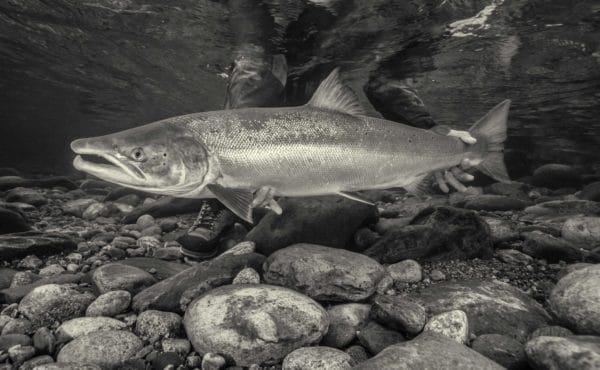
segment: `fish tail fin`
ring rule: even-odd
[[[511,100],[505,100],[492,109],[483,117],[479,120],[470,128],[469,133],[478,140],[475,145],[480,146],[482,153],[482,161],[475,167],[482,172],[500,182],[510,182],[503,156],[504,142],[507,137],[507,119]]]

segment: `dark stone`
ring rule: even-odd
[[[523,252],[535,258],[544,259],[551,263],[562,261],[569,262],[579,262],[584,261],[588,253],[576,245],[564,239],[555,237],[551,235],[540,232],[528,232],[522,234],[525,239],[523,246]]]
[[[409,296],[423,305],[430,316],[453,310],[462,310],[467,314],[470,332],[476,335],[489,334],[503,334],[522,342],[526,340],[529,334],[538,328],[548,324],[550,317],[540,304],[518,289],[508,284],[495,281],[466,280],[459,282],[446,282],[430,286],[424,289],[419,293],[414,293]]]
[[[66,177],[61,176],[42,178],[44,179],[27,179],[16,176],[4,176],[0,178],[0,191],[14,188],[19,187],[29,188],[36,187],[48,188],[57,187],[62,187],[66,188],[70,190],[77,188],[77,185],[71,180]]]
[[[37,329],[33,336],[33,344],[37,351],[41,353],[53,354],[56,347],[56,338],[50,329],[46,327],[42,327]]]
[[[163,280],[179,273],[190,267],[184,264],[165,261],[156,258],[142,257],[135,257],[119,261],[120,264],[132,266],[139,268],[148,272],[153,271],[152,275],[158,280]]]
[[[537,337],[542,336],[565,337],[573,335],[573,332],[567,328],[560,326],[552,325],[554,326],[547,326],[539,328],[530,334],[529,339],[530,340]]]
[[[395,263],[407,259],[430,260],[465,259],[478,257],[489,258],[493,255],[493,242],[488,224],[475,212],[451,207],[432,207],[424,210],[415,217],[408,226],[390,231],[363,253],[383,263]]]
[[[356,334],[360,342],[370,353],[374,355],[380,352],[388,346],[404,341],[405,339],[401,333],[388,329],[373,321],[371,321]]]
[[[4,234],[11,233],[28,231],[30,228],[28,224],[27,220],[22,213],[0,207],[0,234]]]
[[[534,369],[587,370],[595,370],[600,368],[600,337],[589,335],[576,335],[565,337],[541,336],[528,341],[525,347],[526,355],[530,364]]]
[[[0,236],[0,261],[5,261],[17,258],[22,258],[28,255],[35,255],[39,257],[56,254],[73,252],[76,248],[76,243],[65,235],[54,233],[47,233],[31,231],[27,232],[8,234]]]
[[[257,252],[268,255],[278,250],[297,243],[304,243],[315,244],[338,248],[346,247],[352,240],[354,233],[365,223],[374,222],[377,218],[377,207],[339,197],[331,197],[297,198],[285,198],[278,201],[284,211],[281,216],[271,212],[264,216],[260,222],[247,234],[246,240],[255,241],[257,248]]]
[[[483,195],[468,196],[465,200],[463,208],[475,210],[492,211],[502,211],[521,210],[530,205],[530,202],[520,199],[502,195],[482,194]]]
[[[600,181],[599,181],[588,184],[584,187],[578,195],[578,198],[593,201],[600,202]]]
[[[175,368],[183,364],[183,359],[180,355],[175,352],[162,352],[155,357],[152,362],[152,369],[163,369],[171,364]]]
[[[484,191],[488,194],[502,195],[527,201],[530,201],[527,193],[531,188],[529,185],[515,181],[510,183],[503,183],[497,182],[485,187]]]
[[[385,326],[408,335],[413,336],[421,332],[427,320],[425,308],[419,304],[404,296],[377,295],[374,300],[371,312],[374,320]]]
[[[18,302],[33,289],[39,286],[49,284],[64,284],[77,283],[81,282],[84,277],[84,274],[70,274],[65,273],[53,276],[43,279],[38,280],[28,285],[12,288],[4,289],[0,291],[0,303],[13,303]]]
[[[7,202],[18,202],[23,203],[30,204],[34,206],[40,206],[49,203],[44,194],[38,191],[32,189],[19,187],[11,190],[7,192],[5,198]]]
[[[502,370],[503,367],[475,351],[445,336],[430,332],[424,332],[415,339],[390,346],[374,357],[353,368],[354,370],[391,369],[398,370],[421,369],[467,369],[490,370]]]
[[[13,277],[17,271],[9,268],[0,268],[0,290],[3,289],[10,287]]]
[[[508,336],[496,334],[485,334],[476,338],[471,345],[471,348],[508,369],[509,370],[524,370],[528,369],[528,365],[523,344]]]
[[[535,186],[548,187],[546,188],[555,189],[573,187],[578,188],[581,184],[581,173],[572,166],[560,164],[546,164],[536,169],[533,174],[532,183]]]
[[[148,214],[156,218],[161,217],[165,217],[187,213],[198,212],[201,206],[205,200],[201,199],[173,198],[175,197],[166,196],[146,205],[141,205],[123,217],[122,222],[126,224],[130,224],[135,223],[140,216]]]
[[[252,253],[240,255],[225,255],[212,260],[200,263],[145,289],[133,297],[132,303],[132,307],[138,312],[144,311],[150,309],[175,312],[182,312],[180,301],[184,293],[189,289],[205,289],[205,291],[225,284],[230,284],[239,271],[247,267],[251,267],[258,271],[261,271],[261,266],[265,259],[263,255]]]
[[[8,350],[11,347],[17,345],[22,345],[26,346],[31,344],[31,340],[29,336],[24,334],[8,334],[4,335],[0,335],[0,352]]]

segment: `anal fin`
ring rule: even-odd
[[[252,210],[252,203],[255,195],[250,190],[238,189],[231,189],[223,187],[219,185],[212,184],[207,186],[207,187],[215,197],[235,214],[241,218],[248,222],[253,223]]]
[[[340,191],[337,194],[343,197],[356,201],[370,205],[375,205],[371,202],[361,197],[359,194],[351,192]]]
[[[427,195],[431,193],[431,187],[434,177],[430,174],[425,174],[419,176],[411,183],[404,186],[403,187],[406,191],[414,195],[419,196],[423,196]]]

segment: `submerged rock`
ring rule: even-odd
[[[412,336],[417,334],[422,331],[426,321],[426,313],[424,307],[408,298],[404,296],[399,296],[379,295],[374,298],[371,313],[374,320],[385,326]]]
[[[533,174],[532,181],[533,185],[542,187],[546,187],[551,189],[568,188],[572,187],[576,188],[581,185],[581,173],[572,166],[561,164],[545,164],[535,170]]]
[[[331,306],[327,310],[330,322],[328,330],[321,343],[326,346],[342,349],[355,339],[357,331],[361,329],[367,322],[371,308],[369,304],[350,303]]]
[[[249,366],[253,364],[276,363],[295,349],[318,342],[326,332],[329,324],[327,312],[314,300],[290,289],[275,286],[256,284],[222,286],[212,290],[193,302],[187,309],[184,319],[185,330],[196,351],[200,353],[215,352],[231,358],[237,366]]]
[[[357,337],[362,345],[372,354],[374,355],[380,352],[389,346],[404,341],[405,339],[403,335],[395,330],[391,330],[374,321],[370,321],[367,325],[357,332]]]
[[[596,247],[600,246],[600,217],[578,217],[568,219],[563,225],[561,232],[563,238],[568,241],[575,243],[586,249],[590,250]]]
[[[92,275],[92,281],[100,293],[104,293],[115,290],[125,290],[133,294],[134,294],[154,284],[156,281],[151,274],[139,268],[118,263],[111,263],[100,267],[95,270]]]
[[[561,278],[552,291],[549,298],[549,302],[551,309],[559,319],[562,322],[568,327],[581,334],[587,334],[600,335],[600,264],[596,264],[572,272]]]
[[[501,195],[485,194],[480,194],[482,195],[469,196],[464,200],[463,208],[474,210],[491,211],[502,211],[521,210],[530,205],[530,202],[520,199]]]
[[[100,295],[86,308],[86,316],[104,316],[111,317],[124,312],[129,308],[132,298],[131,293],[125,290],[113,290]]]
[[[78,364],[90,364],[97,365],[104,369],[113,369],[134,356],[143,347],[143,343],[137,336],[130,332],[118,330],[108,330],[106,331],[97,331],[81,336],[65,345],[60,351],[57,356],[57,362],[62,362]]]
[[[170,312],[166,312],[155,310],[147,310],[138,315],[135,328],[135,333],[143,339],[162,337],[175,337],[181,330],[182,318],[178,314]]]
[[[558,370],[592,370],[600,368],[600,337],[596,336],[579,336],[561,337],[539,336],[527,342],[525,349],[529,362],[536,368]]]
[[[66,236],[58,233],[47,233],[31,231],[27,232],[0,235],[0,261],[9,261],[16,258],[22,258],[28,255],[45,256],[55,254],[73,252],[76,248],[76,243]]]
[[[424,331],[434,332],[449,338],[461,344],[467,344],[469,340],[469,323],[468,318],[465,312],[461,310],[453,310],[433,316],[426,324],[424,328]]]
[[[282,370],[350,370],[354,362],[352,357],[343,351],[333,348],[321,346],[317,346],[313,347],[305,347],[294,350],[285,357],[282,364]]]
[[[14,233],[28,231],[30,228],[26,218],[22,213],[1,207],[0,208],[0,234]]]
[[[391,265],[387,266],[387,271],[395,283],[415,283],[421,281],[423,277],[422,267],[418,262],[413,260],[408,259]]]
[[[576,262],[583,261],[588,254],[578,246],[564,239],[555,237],[551,235],[537,231],[524,233],[522,234],[525,238],[525,242],[523,245],[523,252],[533,257],[540,259],[544,259],[552,263],[561,261],[570,262]]]
[[[333,301],[358,301],[366,299],[375,293],[378,282],[384,277],[385,269],[380,264],[370,258],[363,255],[345,250],[309,244],[296,244],[280,250],[268,257],[264,265],[264,279],[267,283],[290,287],[318,300]]]
[[[600,181],[596,181],[585,186],[580,192],[577,196],[581,199],[593,201],[600,202]]]
[[[308,243],[340,248],[346,247],[350,242],[355,232],[366,222],[377,220],[377,211],[376,207],[340,197],[315,197],[313,198],[284,198],[279,202],[286,217],[281,217],[270,211],[247,235],[246,239],[256,243],[257,251],[267,256],[280,249],[299,243]]]
[[[467,314],[470,330],[474,335],[489,334],[503,334],[511,337],[519,341],[524,342],[532,331],[548,323],[550,317],[539,303],[519,290],[507,284],[496,281],[488,281],[468,280],[460,282],[447,282],[434,285],[424,289],[419,293],[414,293],[409,296],[420,302],[426,308],[428,315],[434,315],[454,310],[462,310]]]
[[[502,366],[473,350],[451,339],[435,333],[425,332],[413,340],[395,344],[386,348],[374,357],[353,368],[357,370],[386,369],[467,369],[490,370],[502,370]]]
[[[56,321],[61,322],[71,318],[83,316],[87,307],[95,298],[89,294],[85,294],[63,285],[51,284],[36,287],[21,300],[18,309],[25,317],[29,318],[36,327],[52,325]]]
[[[484,334],[476,338],[471,345],[472,349],[478,352],[508,369],[509,370],[523,370],[528,369],[528,366],[523,344],[508,336],[496,334]]]
[[[7,192],[5,197],[6,201],[11,202],[18,202],[23,203],[30,204],[37,207],[48,203],[48,199],[40,192],[32,189],[21,187],[17,187]]]
[[[56,330],[55,335],[58,342],[67,342],[87,334],[98,331],[115,330],[122,330],[127,327],[125,323],[119,320],[107,317],[79,317],[63,322]]]
[[[145,203],[136,208],[128,214],[123,217],[122,222],[126,224],[136,223],[139,217],[143,215],[150,215],[154,217],[167,217],[185,213],[198,212],[205,200],[201,199],[176,198],[168,196],[159,199],[151,203]]]
[[[541,203],[525,208],[524,212],[530,214],[538,216],[552,216],[585,215],[596,216],[600,215],[600,203],[587,200],[554,200]]]
[[[465,259],[479,257],[491,257],[493,252],[493,241],[490,234],[490,230],[485,221],[478,216],[476,212],[450,207],[438,207],[424,209],[412,220],[410,225],[402,228],[390,231],[364,253],[383,263],[395,263],[407,259],[441,260],[452,259]]]
[[[48,278],[36,280],[25,285],[8,288],[0,291],[0,302],[12,303],[21,301],[21,299],[31,292],[34,289],[40,286],[51,284],[62,284],[79,283],[83,279],[84,275],[82,274],[60,274]]]

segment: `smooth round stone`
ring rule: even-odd
[[[514,240],[519,238],[519,234],[516,228],[515,224],[509,221],[492,217],[482,217],[490,229],[490,233],[494,243],[498,243],[503,242]]]
[[[249,268],[245,268],[238,273],[233,280],[232,284],[259,284],[260,282],[260,276],[257,271],[252,268],[248,267]]]
[[[5,324],[1,331],[2,335],[13,334],[29,334],[33,332],[32,323],[28,319],[22,318],[14,318]]]
[[[34,273],[30,271],[17,271],[13,276],[10,286],[10,288],[15,288],[31,284],[33,282],[41,279],[41,277]]]
[[[144,236],[137,239],[136,244],[139,248],[140,247],[151,249],[156,249],[161,248],[162,244],[156,237],[152,236]]]
[[[581,174],[572,166],[561,164],[549,163],[551,164],[546,164],[539,167],[533,172],[532,184],[536,186],[540,186],[552,189],[575,187],[579,186],[581,182]]]
[[[580,336],[560,337],[540,336],[528,341],[525,347],[525,352],[530,363],[534,368],[539,369],[582,370],[591,370],[600,369],[600,337],[594,336]]]
[[[95,299],[92,295],[79,292],[73,289],[63,285],[53,284],[39,286],[35,288],[24,297],[19,304],[18,310],[26,317],[30,319],[35,326],[48,326],[53,324],[57,321],[61,322],[76,317],[83,316],[87,306]]]
[[[9,334],[5,335],[0,335],[0,352],[5,351],[14,346],[18,345],[22,345],[26,346],[31,344],[31,340],[28,335],[20,334]]]
[[[86,316],[101,316],[112,317],[124,312],[129,308],[132,298],[130,293],[125,290],[115,290],[100,295],[86,308]]]
[[[472,342],[471,347],[474,350],[489,358],[503,366],[509,370],[527,369],[527,361],[524,350],[524,345],[514,339],[504,335],[496,334],[485,334],[478,337]]]
[[[587,334],[600,335],[600,264],[596,264],[585,268],[574,271],[561,278],[552,291],[549,298],[550,307],[562,323],[576,332],[580,334]]]
[[[100,217],[107,217],[111,213],[111,209],[107,205],[103,203],[91,203],[85,210],[82,215],[82,218],[88,220],[94,220]]]
[[[20,370],[28,370],[37,369],[37,367],[41,365],[54,363],[54,359],[51,356],[47,355],[40,355],[42,356],[37,356],[30,359],[26,361],[21,365]]]
[[[596,246],[600,245],[600,217],[575,217],[567,220],[563,225],[561,232],[562,237],[566,240],[577,244],[586,249],[591,249]]]
[[[35,348],[31,346],[16,345],[8,349],[8,355],[14,365],[19,365],[35,356]]]
[[[218,370],[224,368],[226,364],[226,359],[222,356],[218,354],[212,353],[207,353],[203,356],[201,366],[203,370]]]
[[[510,264],[519,265],[527,265],[532,263],[533,261],[532,257],[517,250],[513,249],[501,249],[496,251],[496,257],[503,262]]]
[[[380,352],[389,346],[404,341],[405,339],[403,335],[396,331],[387,328],[374,321],[370,321],[367,325],[357,332],[357,336],[360,342],[370,353],[374,355]]]
[[[121,321],[108,317],[79,317],[63,322],[57,329],[55,333],[56,337],[59,342],[65,342],[96,331],[117,330],[122,330],[127,327],[125,323]]]
[[[387,270],[389,274],[396,283],[413,283],[420,282],[423,277],[422,268],[420,264],[416,261],[409,259],[387,266]]]
[[[143,230],[149,227],[157,225],[156,224],[154,217],[148,214],[146,214],[141,216],[137,219],[136,223],[139,229],[139,230]]]
[[[461,310],[453,310],[433,316],[427,323],[424,328],[424,330],[441,334],[462,344],[467,344],[469,337],[469,331],[468,318],[465,312]]]
[[[327,310],[330,322],[329,328],[321,343],[323,345],[340,349],[345,347],[356,338],[357,331],[365,325],[368,321],[371,308],[370,304],[350,303],[331,306]]]
[[[31,269],[31,270],[40,268],[43,264],[43,262],[40,258],[35,255],[29,255],[23,258],[22,258],[18,265],[19,268]]]
[[[174,338],[164,338],[161,343],[163,352],[176,352],[182,356],[186,356],[191,350],[191,345],[190,341],[186,339]]]
[[[310,244],[296,244],[277,251],[268,257],[263,266],[265,282],[288,287],[299,291],[317,300],[334,301],[360,301],[368,298],[375,293],[378,284],[385,274],[385,269],[376,261],[364,255],[341,249],[333,248]]]
[[[354,363],[352,357],[346,353],[338,349],[322,346],[318,346],[314,347],[305,347],[297,349],[288,354],[283,361],[282,366],[282,370],[344,370],[351,369]]]
[[[53,264],[45,267],[41,269],[40,270],[38,274],[43,277],[48,277],[60,274],[66,271],[65,270],[62,266],[61,266],[57,264]]]
[[[41,327],[34,333],[33,338],[33,345],[39,353],[44,353],[53,354],[56,346],[56,339],[54,335],[51,330],[46,327]]]
[[[573,335],[572,331],[566,328],[559,326],[546,326],[537,329],[529,335],[529,339],[532,339],[541,336],[567,337]]]
[[[153,285],[156,281],[152,275],[142,269],[132,266],[116,263],[111,263],[98,268],[93,272],[92,279],[93,283],[101,293],[105,293],[109,291],[120,290],[125,290],[133,294],[134,294],[149,286]]]
[[[372,317],[381,324],[406,334],[415,335],[422,331],[426,321],[426,312],[424,307],[418,303],[406,297],[401,296],[379,295],[374,300],[371,312]]]
[[[277,363],[295,349],[319,342],[327,330],[329,323],[327,312],[314,300],[295,291],[283,287],[257,284],[223,286],[212,290],[192,302],[185,313],[184,324],[186,332],[196,351],[200,353],[218,353],[230,358],[239,366],[249,366],[253,364]]]
[[[134,334],[128,331],[116,330],[110,330],[106,331],[97,331],[81,336],[66,344],[59,352],[57,358],[57,362],[64,362],[84,364],[92,364],[97,365],[103,368],[115,368],[126,360],[132,358],[143,346],[143,342]]]
[[[137,318],[135,330],[136,334],[143,338],[168,337],[172,337],[178,334],[181,330],[182,318],[176,313],[153,310],[148,310],[139,314]]]

